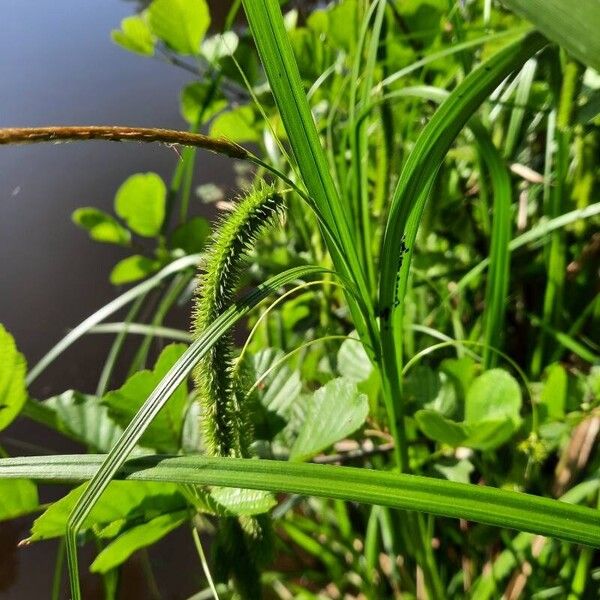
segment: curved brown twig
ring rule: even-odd
[[[155,142],[197,147],[238,159],[252,159],[251,153],[237,144],[222,138],[215,138],[196,133],[169,129],[119,126],[93,126],[55,126],[12,128],[0,128],[0,145],[51,142],[63,142],[89,140]]]

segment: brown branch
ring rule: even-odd
[[[248,159],[252,157],[251,153],[237,144],[222,138],[215,138],[196,133],[168,129],[118,126],[49,126],[45,127],[9,128],[0,128],[0,145],[51,142],[62,142],[90,140],[155,142],[202,148],[220,154],[239,159]]]

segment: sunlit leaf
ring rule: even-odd
[[[27,368],[25,357],[18,351],[14,339],[0,323],[0,431],[6,428],[17,416],[25,403],[27,396],[25,381],[25,376]]]
[[[304,422],[290,453],[290,460],[299,461],[307,460],[336,442],[353,433],[363,424],[368,414],[369,409],[367,396],[358,392],[356,383],[343,378],[338,378],[331,381],[314,393],[309,399]]]
[[[90,207],[84,207],[75,210],[72,215],[73,222],[80,227],[88,231],[90,238],[96,241],[107,243],[127,246],[130,242],[131,238],[130,232],[116,221],[111,215],[101,210]]]
[[[359,382],[367,380],[373,371],[373,367],[363,346],[358,340],[344,340],[340,346],[337,357],[337,365],[339,373],[347,379],[355,382]],[[356,331],[350,336],[357,337]]]
[[[121,29],[111,31],[111,37],[113,41],[128,51],[147,56],[152,56],[154,53],[154,40],[150,29],[144,17],[140,15],[128,16],[121,21]]]
[[[97,397],[70,390],[41,402],[42,406],[50,409],[56,414],[56,427],[70,436],[75,438],[90,448],[96,451],[108,451],[116,441],[122,433],[122,429],[115,423],[109,419],[107,407],[101,405]]]
[[[112,542],[107,545],[98,555],[90,567],[91,571],[97,573],[105,573],[126,561],[135,551],[153,544],[184,523],[189,517],[188,511],[180,511],[172,513],[161,515],[145,523],[132,527],[121,534]]]
[[[202,44],[202,54],[210,63],[218,63],[219,60],[224,57],[233,55],[238,47],[239,41],[238,37],[233,31],[227,31],[222,34],[218,34],[206,39]]]
[[[507,418],[516,424],[520,421],[520,412],[522,401],[521,391],[518,382],[507,371],[500,369],[490,369],[475,379],[468,390],[465,405],[465,422],[474,425],[480,424],[482,421]]]
[[[222,137],[235,142],[250,142],[259,140],[259,134],[256,128],[254,112],[250,106],[242,106],[221,114],[215,118],[210,128],[210,135],[214,137]]]
[[[150,26],[154,34],[163,41],[171,48],[180,54],[189,55],[195,55],[199,53],[202,40],[210,24],[210,14],[208,6],[205,0],[153,0],[148,10]]]
[[[152,371],[148,370],[139,371],[129,378],[122,387],[115,391],[110,392],[103,398],[102,402],[108,409],[109,415],[124,428],[129,423],[163,377],[186,350],[186,346],[182,344],[171,344],[162,351]],[[188,399],[186,383],[182,383],[175,391],[167,403],[152,422],[140,440],[141,445],[163,452],[177,451],[180,446],[183,426]]]
[[[113,268],[110,274],[110,280],[113,285],[121,285],[137,281],[146,277],[158,270],[160,264],[156,261],[147,257],[139,255],[133,255],[118,262]]]
[[[37,487],[32,481],[24,479],[18,479],[14,480],[0,480],[0,521],[11,519],[30,513],[35,510],[39,504]]]
[[[113,535],[117,534],[123,525],[129,521],[148,521],[162,514],[179,511],[187,508],[187,501],[179,490],[179,486],[171,483],[112,481],[101,499],[95,506],[84,525],[83,530],[91,529],[107,538],[107,531]],[[36,541],[58,537],[64,535],[69,514],[84,491],[85,485],[76,488],[59,500],[50,505],[43,514],[34,521],[29,541]]]
[[[165,217],[166,195],[166,186],[159,175],[150,172],[135,174],[129,177],[120,187],[117,192],[114,200],[116,213],[127,222],[128,226],[136,233],[145,237],[152,237],[158,234]]]

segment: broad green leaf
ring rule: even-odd
[[[309,399],[305,419],[298,436],[290,452],[290,460],[301,461],[307,460],[341,439],[355,432],[364,422],[368,414],[369,407],[367,396],[358,392],[356,383],[343,378],[338,378],[331,381],[314,393]]]
[[[150,26],[154,34],[163,41],[172,49],[181,54],[188,55],[198,55],[202,40],[210,24],[210,14],[206,0],[153,0],[148,10]]]
[[[25,403],[27,396],[25,377],[27,367],[25,358],[17,349],[14,339],[0,323],[0,431],[6,428],[17,416]]]
[[[598,30],[600,22],[600,2],[596,0],[582,0],[572,3],[561,0],[505,0],[506,5],[520,15],[531,21],[539,30],[551,40],[562,46],[576,58],[600,72],[600,36]]]
[[[0,522],[6,520],[18,517],[33,512],[39,505],[37,486],[32,481],[25,479],[18,479],[14,480],[0,480]]]
[[[127,522],[149,521],[163,514],[184,510],[189,504],[175,483],[112,481],[101,499],[95,506],[84,525],[83,530],[93,529],[95,533],[108,537],[107,532],[116,535]],[[65,534],[67,520],[71,511],[86,488],[82,485],[72,490],[64,497],[50,505],[43,514],[34,521],[28,541],[32,542],[59,537]]]
[[[392,385],[402,368],[401,339],[403,307],[412,250],[425,205],[434,179],[449,149],[460,131],[491,92],[513,71],[544,46],[545,40],[539,34],[531,34],[505,48],[469,74],[453,91],[421,132],[403,168],[391,201],[381,254],[382,258],[380,281],[380,306],[385,311],[381,331],[382,355]],[[400,262],[398,254],[403,243],[409,250]]]
[[[509,418],[503,418],[491,419],[476,423],[464,424],[467,436],[461,445],[475,449],[485,451],[497,448],[509,440],[516,430],[516,423]]]
[[[222,487],[216,487],[211,490],[211,497],[217,502],[219,506],[225,509],[226,513],[239,516],[250,516],[264,513],[269,511],[277,502],[272,494],[264,491]]]
[[[41,402],[42,406],[51,409],[55,413],[57,421],[56,425],[58,429],[77,439],[94,451],[104,452],[109,451],[122,433],[122,429],[115,423],[109,419],[107,407],[101,405],[98,399],[94,396],[83,394],[76,391],[70,390]]]
[[[255,115],[253,109],[249,106],[242,106],[221,114],[215,118],[210,127],[210,136],[215,137],[223,137],[234,142],[248,142],[259,141],[260,137],[259,133],[256,128]]]
[[[102,402],[108,409],[110,417],[122,426],[126,427],[164,376],[175,363],[185,352],[186,346],[182,344],[171,344],[162,351],[153,370],[144,370],[136,373],[126,381],[122,387],[115,391],[110,392],[103,398]],[[174,392],[167,403],[152,422],[140,440],[140,445],[155,449],[160,452],[173,452],[179,450],[183,424],[188,401],[187,387],[184,381]]]
[[[238,37],[234,31],[227,31],[222,34],[218,34],[206,39],[202,44],[202,55],[211,63],[218,63],[221,58],[233,55],[238,47],[239,41]]]
[[[299,371],[292,371],[285,361],[279,363],[286,354],[281,350],[270,348],[265,348],[252,356],[252,364],[247,373],[248,384],[251,385],[260,380],[260,384],[256,387],[253,395],[256,399],[252,417],[256,439],[271,440],[282,430],[291,417],[299,398],[302,386]]]
[[[263,379],[258,389],[261,404],[270,411],[282,417],[287,420],[293,404],[298,398],[302,388],[299,373],[290,369],[284,362],[275,367],[275,364],[286,355],[282,350],[267,348],[256,353],[253,357],[254,374],[257,380],[270,370],[268,375]]]
[[[453,380],[447,376],[444,372],[438,372],[425,365],[419,365],[410,371],[407,377],[404,390],[407,401],[414,401],[421,408],[434,410],[446,416],[451,416],[456,412],[457,406],[457,396]]]
[[[475,484],[463,484],[440,479],[370,469],[266,460],[206,457],[202,456],[148,456],[125,461],[114,473],[127,479],[158,481],[162,487],[167,481],[185,484],[227,486],[332,498],[402,509],[419,511],[445,517],[460,518],[506,528],[517,529],[564,540],[600,547],[600,524],[598,510],[529,494]],[[0,479],[30,477],[37,480],[54,481],[68,479],[80,481],[93,478],[107,456],[72,455],[0,459]]]
[[[522,401],[521,391],[518,382],[507,371],[500,369],[490,369],[475,379],[468,390],[465,405],[465,422],[474,425],[479,425],[484,421],[508,418],[515,424],[520,423],[520,412]]]
[[[72,526],[68,533],[66,541],[67,553],[70,558],[70,575],[76,582],[77,559],[77,536],[88,515],[115,475],[156,417],[168,402],[171,396],[187,378],[194,366],[214,345],[221,336],[261,301],[281,287],[305,277],[324,273],[323,268],[311,265],[289,269],[272,277],[247,294],[220,315],[190,346],[165,375],[147,398],[106,458],[106,463],[102,464],[90,481],[84,493],[76,504],[70,517]]]
[[[73,222],[80,227],[88,231],[89,235],[93,240],[101,242],[126,246],[130,244],[131,238],[130,232],[116,221],[111,215],[101,210],[90,207],[84,207],[75,210],[72,215]]]
[[[477,372],[477,366],[472,358],[467,356],[456,359],[446,359],[441,362],[440,369],[454,381],[457,387],[460,397],[464,400],[467,392]]]
[[[128,16],[121,21],[121,29],[111,31],[111,37],[113,41],[128,51],[147,56],[152,56],[154,53],[154,39],[145,18],[140,15]]]
[[[155,272],[160,266],[157,261],[141,255],[133,255],[118,262],[113,268],[110,274],[110,282],[115,285],[121,285],[137,281],[146,277]]]
[[[420,429],[429,439],[455,447],[461,446],[467,438],[468,434],[466,427],[462,423],[457,423],[446,417],[434,410],[425,409],[415,412],[415,418]]]
[[[153,544],[184,523],[189,517],[189,512],[185,510],[159,516],[146,523],[132,527],[121,534],[112,542],[105,547],[96,558],[90,567],[90,572],[105,573],[126,561],[135,551]]]
[[[549,419],[558,420],[564,418],[568,392],[568,377],[565,369],[560,363],[554,363],[547,368],[546,375],[546,379],[543,386],[540,398],[540,403],[547,408],[547,415]]]
[[[328,33],[331,45],[336,48],[340,47],[349,52],[354,47],[359,36],[359,31],[360,21],[357,0],[344,0],[328,12]]]
[[[180,108],[183,118],[192,125],[196,125],[200,117],[200,113],[202,110],[202,123],[206,122],[216,114],[220,112],[227,107],[227,101],[223,99],[211,99],[209,96],[211,87],[210,84],[202,82],[193,82],[183,87],[180,98]]]
[[[176,228],[169,237],[169,246],[174,249],[179,248],[183,250],[188,254],[193,254],[201,252],[204,248],[207,239],[210,233],[210,225],[208,221],[201,217],[194,217]]]
[[[363,345],[358,341],[350,340],[344,340],[340,346],[337,357],[337,367],[340,374],[347,379],[356,382],[364,381],[368,379],[373,371],[373,367],[365,350]],[[351,336],[356,337],[356,332],[352,332]]]
[[[161,177],[154,172],[133,174],[121,185],[116,194],[114,202],[116,213],[127,222],[128,226],[136,233],[145,237],[153,237],[159,233],[165,217],[166,195],[166,187]]]

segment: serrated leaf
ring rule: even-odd
[[[150,56],[154,55],[154,40],[150,29],[144,17],[139,15],[136,15],[124,18],[121,22],[121,30],[112,30],[111,35],[112,40],[117,44],[127,50],[141,55]]]
[[[155,173],[149,172],[135,174],[126,179],[116,193],[114,203],[116,213],[125,220],[132,231],[144,237],[154,237],[159,233],[165,217],[166,197],[166,187],[161,177]]]
[[[268,410],[288,420],[292,404],[296,401],[299,396],[302,387],[299,373],[290,369],[285,363],[273,369],[273,367],[285,354],[282,350],[267,348],[256,353],[253,357],[255,379],[260,379],[271,368],[269,375],[263,379],[257,391],[263,406]]]
[[[148,9],[149,21],[153,33],[172,49],[181,54],[188,55],[198,55],[202,40],[210,24],[210,14],[208,6],[205,0],[154,0]]]
[[[248,142],[259,141],[260,137],[255,125],[255,117],[253,109],[249,106],[242,106],[221,114],[215,118],[210,127],[210,135],[213,137],[223,137],[231,141],[238,142]]]
[[[358,392],[356,383],[344,378],[338,378],[329,382],[318,390],[309,399],[305,419],[290,453],[290,460],[297,461],[307,460],[341,439],[355,432],[364,422],[368,414],[369,409],[367,396]]]
[[[240,516],[249,516],[256,515],[268,512],[271,508],[277,504],[275,497],[269,492],[235,488],[216,487],[211,490],[211,497],[225,510],[225,514]]]
[[[468,390],[465,402],[465,423],[475,425],[480,424],[484,421],[509,419],[515,424],[520,423],[520,410],[522,402],[521,390],[517,381],[506,371],[502,369],[490,369],[475,379]]]
[[[91,239],[101,242],[126,246],[130,244],[131,238],[130,232],[116,221],[112,216],[101,210],[91,207],[82,207],[74,211],[72,215],[72,219],[75,224],[87,231]]]
[[[338,371],[342,376],[351,381],[358,382],[364,381],[368,379],[373,371],[373,367],[363,346],[358,340],[344,340],[340,346],[337,357],[337,365]],[[356,332],[352,332],[351,337],[357,338]]]
[[[109,418],[107,408],[101,405],[99,399],[94,396],[83,394],[74,390],[69,390],[61,394],[50,398],[40,403],[44,406],[53,410],[57,418],[57,427],[62,431],[75,438],[95,451],[109,451],[121,435],[123,430]]]
[[[122,387],[105,395],[102,402],[108,408],[109,416],[122,426],[126,427],[167,372],[184,353],[186,349],[185,344],[171,344],[162,351],[152,371],[144,370],[136,373],[126,381]],[[166,404],[148,427],[139,442],[143,446],[155,449],[160,452],[175,452],[179,450],[181,442],[182,431],[188,400],[187,385],[183,382],[174,392]]]
[[[36,485],[30,480],[22,479],[14,480],[0,480],[0,521],[11,519],[30,513],[37,509],[39,503],[37,489]]]
[[[161,515],[143,524],[132,527],[124,532],[102,550],[90,567],[90,571],[96,573],[105,573],[126,561],[135,551],[153,544],[184,523],[189,516],[187,511],[180,511],[172,513]]]
[[[160,264],[156,261],[141,255],[132,255],[118,262],[112,269],[109,277],[110,281],[113,285],[122,285],[143,279],[159,269]]]
[[[27,396],[25,381],[25,376],[27,368],[25,357],[17,349],[14,339],[0,323],[0,431],[4,429],[17,417],[25,403]]]
[[[115,522],[120,527],[123,521],[149,521],[165,513],[170,513],[185,509],[188,503],[176,484],[169,483],[112,481],[102,496],[93,508],[83,527],[83,531],[93,528],[97,531],[104,529],[106,538],[106,527]],[[65,534],[67,520],[73,508],[85,489],[85,485],[81,485],[53,504],[39,517],[34,521],[29,540],[32,542],[61,536]]]

